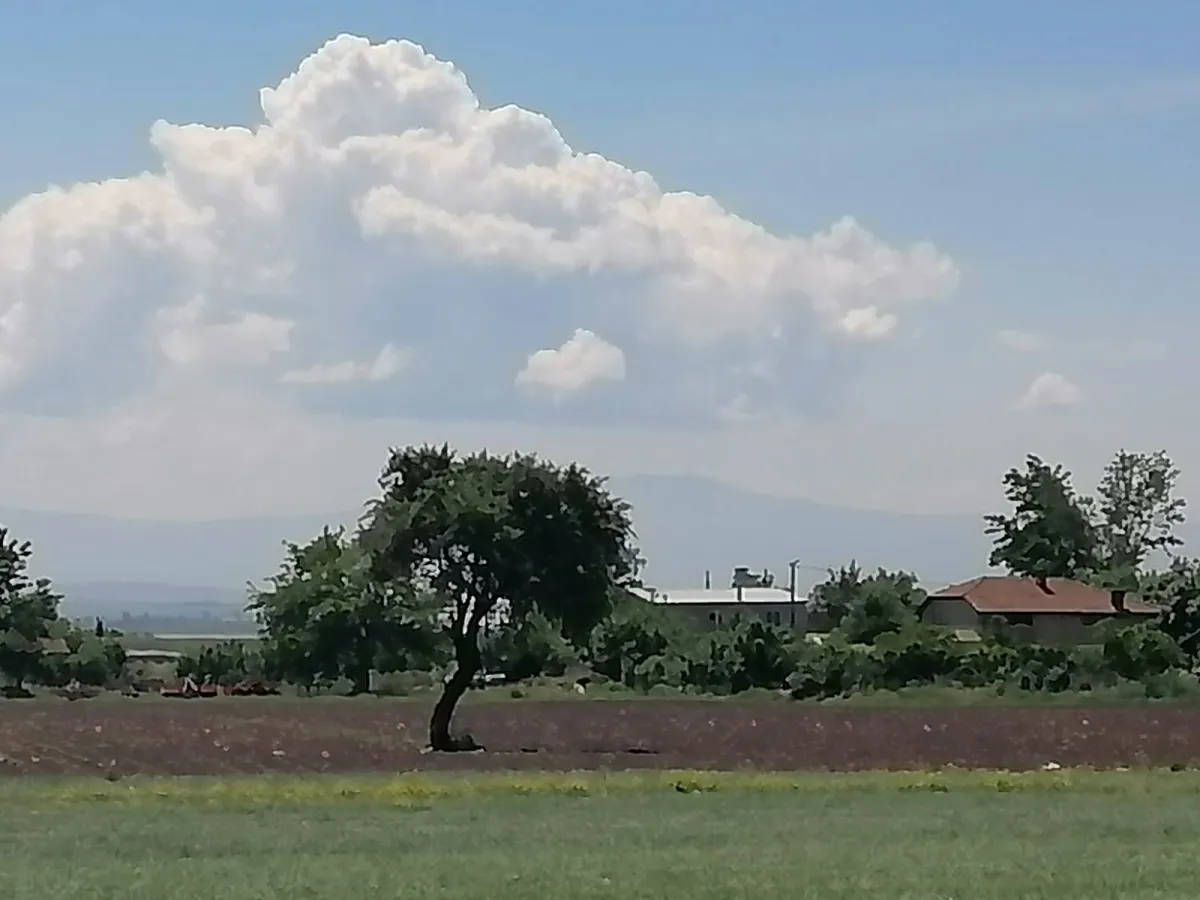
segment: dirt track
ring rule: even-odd
[[[912,769],[946,765],[1016,769],[1040,768],[1047,763],[1104,767],[1200,763],[1200,708],[835,709],[795,705],[689,701],[521,702],[470,705],[461,711],[460,723],[489,748],[485,753],[447,756],[423,753],[426,705],[388,700],[304,701],[264,699],[165,701],[152,699],[0,703],[0,775],[116,772],[171,774],[288,771],[391,771],[411,769],[618,769],[650,767],[728,769]]]

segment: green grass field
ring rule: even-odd
[[[27,900],[122,898],[126,900],[454,898],[460,900],[615,898],[931,898],[1084,900],[1199,897],[1200,773],[1052,773],[1016,776],[993,773],[814,775],[689,774],[408,776],[391,778],[195,779],[107,782],[24,781],[2,787],[0,897]]]

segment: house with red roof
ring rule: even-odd
[[[983,576],[951,585],[928,595],[917,612],[923,622],[979,633],[985,620],[998,617],[1009,624],[1030,627],[1035,642],[1048,644],[1071,644],[1086,641],[1092,627],[1106,621],[1136,622],[1154,618],[1160,611],[1128,592],[1104,590],[1078,581],[1059,578],[1040,579],[1015,576]]]

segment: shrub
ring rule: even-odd
[[[1161,676],[1186,665],[1186,656],[1174,639],[1156,626],[1148,623],[1140,623],[1114,629],[1104,642],[1102,653],[1107,668],[1121,678],[1138,681]]]

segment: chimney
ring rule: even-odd
[[[711,571],[706,569],[704,575],[704,588],[706,591],[711,590]]]
[[[1115,589],[1111,591],[1111,602],[1114,609],[1119,612],[1126,612],[1126,590]]]

